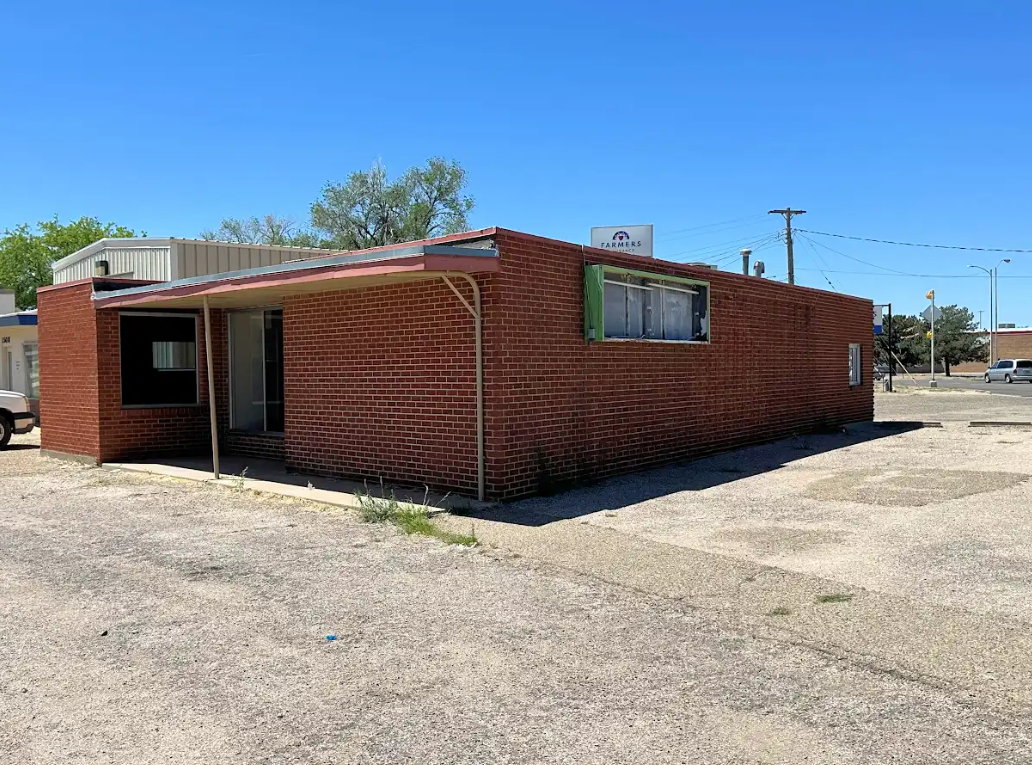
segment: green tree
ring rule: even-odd
[[[62,224],[56,215],[53,219],[39,222],[35,228],[26,223],[5,231],[0,238],[0,287],[15,290],[17,306],[22,309],[36,306],[36,288],[52,284],[52,263],[102,238],[136,237],[133,230],[112,223],[102,224],[97,218],[83,217],[67,224]]]
[[[203,239],[254,244],[302,247],[320,247],[320,237],[314,232],[300,228],[291,218],[268,214],[261,217],[253,217],[245,219],[224,218],[218,229],[202,231],[200,235]]]
[[[935,357],[937,365],[942,364],[946,376],[950,376],[950,367],[969,361],[988,361],[988,348],[983,334],[978,331],[977,321],[969,309],[955,305],[941,306],[941,314],[935,323]],[[923,338],[923,358],[926,362],[930,360],[931,343],[929,339]],[[922,319],[922,330],[930,331],[930,326]]]
[[[468,216],[474,205],[473,199],[462,194],[467,183],[466,174],[459,164],[439,158],[431,158],[424,167],[413,167],[395,181],[389,180],[386,168],[379,162],[369,170],[352,173],[345,184],[329,183],[324,187],[321,198],[311,206],[311,220],[313,228],[323,233],[328,246],[342,250],[362,249],[422,239],[469,229]]]
[[[891,347],[889,343],[889,329],[887,325],[882,335],[876,336],[875,349],[877,363],[889,364],[898,362],[907,368],[914,366],[927,359],[927,354],[924,350],[923,327],[920,317],[893,314],[891,326]]]

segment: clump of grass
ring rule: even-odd
[[[769,611],[767,615],[772,617],[787,616],[791,615],[792,611],[788,608],[783,606],[779,606]]]
[[[821,604],[826,603],[841,603],[850,601],[853,597],[853,593],[833,593],[829,594],[824,594],[816,597],[816,602]]]
[[[397,500],[395,493],[391,491],[389,495],[385,495],[381,485],[381,497],[376,497],[369,493],[368,487],[365,493],[358,494],[359,510],[362,520],[369,523],[391,523],[407,534],[416,534],[434,538],[449,544],[454,544],[471,547],[476,545],[478,541],[473,528],[468,535],[452,532],[441,528],[434,524],[430,516],[431,508],[427,503],[428,489],[425,493],[423,503],[419,505],[403,504]]]
[[[245,481],[247,477],[248,469],[246,465],[238,475],[234,476],[234,488],[241,491],[245,488]]]

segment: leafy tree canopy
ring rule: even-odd
[[[935,324],[935,341],[936,367],[943,369],[948,376],[952,367],[968,361],[988,361],[988,346],[985,335],[978,331],[977,322],[969,309],[955,305],[941,306],[941,315]],[[908,367],[930,363],[931,342],[927,335],[932,327],[923,317],[894,315],[892,321],[892,339],[891,350],[897,361]],[[879,363],[890,363],[888,330],[876,339],[876,354]]]
[[[254,244],[302,247],[320,247],[320,239],[316,233],[301,228],[290,218],[268,214],[261,217],[253,217],[245,219],[224,218],[218,229],[202,231],[200,235],[203,239]]]
[[[344,183],[328,183],[310,209],[310,230],[296,226],[292,220],[274,215],[244,219],[224,219],[218,229],[201,232],[202,238],[238,242],[317,247],[346,251],[393,244],[464,231],[469,228],[468,216],[474,206],[474,200],[463,193],[467,183],[466,171],[456,162],[434,157],[423,166],[410,167],[402,176],[392,180],[383,164],[378,162],[368,170],[352,173]]]
[[[937,366],[942,363],[946,376],[950,374],[950,367],[968,361],[988,361],[988,348],[984,335],[978,332],[977,322],[969,309],[954,304],[941,307],[941,317],[935,321],[935,357]],[[928,361],[930,357],[930,340],[924,339],[927,348],[924,360]],[[922,320],[922,326],[930,330],[930,326]]]
[[[132,230],[113,223],[102,224],[98,218],[84,217],[63,225],[56,215],[53,219],[39,222],[34,228],[26,223],[5,231],[0,238],[0,287],[15,290],[17,306],[22,309],[36,306],[36,288],[52,284],[52,263],[102,238],[134,237],[136,233]]]

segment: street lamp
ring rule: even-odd
[[[969,265],[966,267],[981,270],[987,274],[989,278],[990,294],[989,310],[990,320],[989,343],[989,365],[991,366],[995,361],[993,356],[994,342],[994,337],[992,327],[993,320],[994,288],[993,274],[991,270],[977,265]]]
[[[996,335],[998,328],[998,269],[1000,265],[1012,262],[1008,257],[999,261],[994,268],[989,269],[976,265],[968,265],[967,268],[975,268],[984,272],[988,275],[990,284],[990,327],[989,338],[990,346],[989,353],[990,357],[989,362],[991,366],[995,362],[998,351],[998,339]]]
[[[999,266],[1005,263],[1009,263],[1012,261],[1008,258],[1004,258],[999,261],[994,269],[994,286],[996,299],[995,304],[995,323],[997,335],[996,344],[996,349],[998,355],[999,353],[998,336],[999,326],[998,313],[999,303],[998,280],[998,274]]]

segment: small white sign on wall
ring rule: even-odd
[[[648,257],[653,257],[653,224],[645,225],[596,227],[591,228],[591,246],[595,248],[632,254]]]

